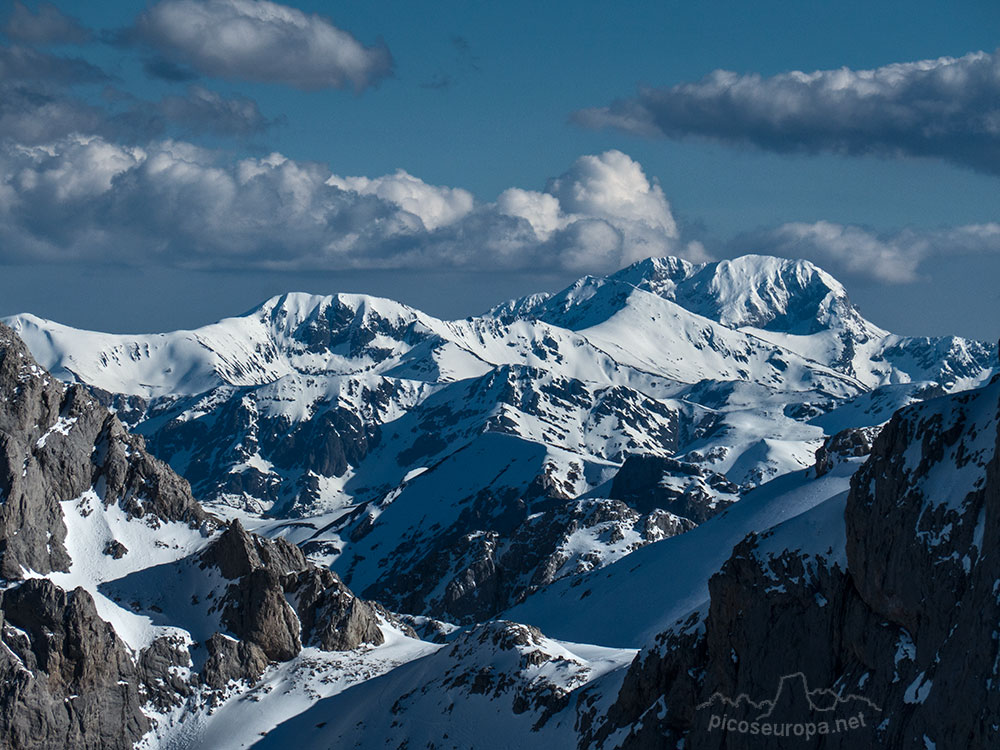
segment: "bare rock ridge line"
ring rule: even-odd
[[[271,661],[291,659],[306,643],[327,650],[345,650],[383,642],[377,612],[350,592],[333,572],[310,565],[295,545],[250,534],[234,521],[203,549],[197,560],[202,569],[214,568],[229,582],[218,605],[226,633],[215,633],[204,645],[208,656],[200,672],[185,680],[177,669],[191,667],[190,644],[163,636],[136,654],[98,614],[92,596],[81,587],[69,592],[36,575],[70,570],[74,563],[64,545],[67,533],[61,504],[94,490],[105,508],[116,504],[131,521],[152,527],[177,521],[213,536],[223,525],[194,501],[187,482],[145,450],[143,438],[129,434],[115,415],[96,402],[84,386],[65,386],[36,364],[22,342],[6,325],[0,325],[0,569],[5,587],[0,596],[0,734],[8,747],[18,750],[53,748],[130,748],[152,727],[142,708],[147,702],[161,708],[179,705],[200,686],[221,691],[232,681],[254,682]],[[130,552],[122,545],[105,553],[125,557]]]

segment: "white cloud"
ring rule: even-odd
[[[164,141],[141,148],[125,148],[98,137],[72,137],[41,147],[8,147],[0,153],[0,193],[11,194],[18,205],[0,219],[0,260],[49,259],[84,260],[206,268],[249,267],[277,269],[420,268],[443,266],[470,269],[612,271],[638,258],[674,252],[699,258],[700,246],[682,246],[662,192],[645,178],[640,167],[618,151],[577,161],[566,174],[553,181],[572,211],[553,194],[516,189],[505,190],[495,203],[477,203],[465,189],[430,185],[403,171],[375,178],[337,176],[321,164],[294,161],[279,154],[230,162],[216,154],[180,141]]]
[[[807,73],[796,71],[770,77],[717,70],[701,80],[665,88],[644,88],[635,96],[576,113],[575,121],[589,127],[611,127],[641,135],[675,138],[699,136],[737,145],[750,145],[777,152],[828,152],[851,155],[912,156],[936,157],[987,172],[1000,173],[1000,53],[975,52],[962,57],[893,64],[870,70],[837,69]]]
[[[821,221],[814,223],[789,223],[772,230],[768,239],[774,244],[767,249],[784,254],[820,259],[830,265],[843,268],[851,272],[872,276],[891,283],[902,283],[917,280],[916,269],[927,251],[923,243],[902,243],[899,238],[881,239],[865,229]]]
[[[620,151],[611,150],[599,155],[580,156],[565,174],[549,182],[547,192],[557,198],[563,211],[570,214],[639,222],[672,238],[677,238],[677,228],[668,203],[659,185],[649,181],[639,164]]]
[[[392,72],[392,57],[384,45],[364,46],[349,33],[336,27],[325,17],[264,0],[161,0],[143,13],[135,23],[140,38],[164,55],[213,76],[283,84],[306,90],[350,87],[361,90],[378,82]]]
[[[62,153],[46,148],[39,148],[26,151],[39,168],[35,169],[24,169],[17,174],[15,183],[22,193],[42,193],[55,203],[64,205],[110,191],[114,177],[135,167],[145,159],[145,153],[141,150],[117,146],[94,137],[71,139]]]
[[[469,213],[473,208],[475,202],[473,194],[460,188],[450,188],[430,185],[402,170],[397,170],[394,174],[376,178],[331,176],[325,184],[362,195],[372,195],[396,205],[420,218],[425,228],[431,230],[454,222]]]
[[[595,219],[580,219],[569,225],[563,238],[562,267],[582,273],[591,271],[617,268],[632,260],[625,261],[623,251],[624,238],[621,231],[606,221]]]
[[[496,204],[497,210],[506,215],[523,218],[529,223],[540,239],[553,241],[566,248],[564,262],[573,268],[608,267],[614,258],[621,265],[652,256],[679,254],[694,260],[705,260],[704,248],[695,244],[684,246],[678,240],[678,231],[670,206],[658,184],[650,181],[639,164],[620,151],[610,150],[598,155],[586,155],[577,159],[564,174],[549,180],[545,193],[511,188],[500,195]]]
[[[555,196],[545,193],[515,188],[509,188],[501,193],[496,202],[497,210],[504,215],[522,218],[528,222],[537,236],[543,240],[549,239],[554,232],[564,227],[568,221],[562,210],[559,200]]]
[[[381,268],[609,272],[647,256],[680,255],[696,262],[709,259],[701,243],[681,240],[665,197],[634,162],[616,151],[579,159],[544,192],[513,188],[503,191],[495,202],[476,202],[466,190],[429,184],[403,171],[375,178],[337,176],[326,165],[289,159],[279,154],[233,161],[184,141],[161,141],[141,148],[118,145],[96,136],[76,136],[38,147],[0,146],[0,262],[41,261],[113,262],[141,266],[328,270]],[[918,281],[932,262],[975,253],[1000,253],[1000,224],[988,223],[940,229],[879,233],[868,228],[824,222],[786,224],[736,238],[728,253],[757,252],[813,260],[836,273],[864,275],[889,283]]]

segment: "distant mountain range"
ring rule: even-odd
[[[52,599],[31,577],[85,592],[47,606],[57,620],[88,596],[87,623],[106,620],[121,669],[98,682],[105,691],[133,663],[139,687],[122,708],[147,747],[317,746],[501,747],[500,737],[523,747],[740,747],[744,739],[702,733],[693,709],[713,694],[771,696],[784,674],[870,698],[887,711],[881,737],[910,746],[913,706],[926,700],[935,669],[956,680],[949,626],[979,638],[978,625],[947,609],[986,586],[987,547],[997,421],[997,346],[955,337],[917,338],[889,334],[863,318],[837,280],[807,261],[749,256],[697,266],[675,258],[648,259],[603,278],[586,277],[557,294],[527,296],[465,320],[443,321],[390,300],[356,295],[282,295],[243,315],[192,331],[127,336],[82,331],[24,314],[6,320],[0,425],[0,545],[9,669],[31,673],[41,713],[84,685],[55,679],[38,652],[39,628],[17,597]],[[108,729],[75,720],[50,730],[47,741],[104,748]],[[3,707],[25,716],[24,697],[0,694],[0,724],[28,733]]]

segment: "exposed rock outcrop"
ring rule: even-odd
[[[141,710],[140,675],[127,650],[108,623],[99,618],[91,596],[81,588],[68,593],[45,579],[32,579],[3,592],[0,604],[3,613],[0,667],[0,733],[4,747],[14,750],[63,750],[70,747],[85,750],[112,750],[130,748],[149,728],[149,721]]]
[[[317,413],[308,421],[293,423],[285,416],[269,416],[254,400],[255,394],[243,396],[228,385],[205,399],[214,406],[215,418],[210,420],[184,419],[182,415],[194,406],[189,399],[179,402],[171,400],[156,404],[146,417],[163,426],[150,435],[150,448],[160,457],[178,464],[199,495],[207,500],[243,498],[255,511],[279,505],[287,512],[294,513],[294,506],[305,502],[309,495],[305,487],[295,488],[280,481],[276,473],[267,473],[247,464],[249,458],[259,453],[277,470],[286,474],[299,473],[325,477],[341,476],[351,467],[356,466],[380,441],[379,425],[367,423],[346,408],[325,404],[317,406]],[[238,471],[219,472],[220,465],[241,467]],[[374,392],[365,396],[375,400],[381,394]]]
[[[508,710],[515,715],[531,715],[534,729],[542,728],[551,717],[567,706],[573,689],[589,679],[590,667],[548,639],[535,627],[502,620],[496,620],[476,626],[458,636],[452,644],[441,650],[435,658],[445,666],[424,685],[397,698],[389,710],[394,715],[418,714],[422,704],[445,700],[453,705],[459,700],[476,700],[471,696],[483,696],[498,712]],[[406,732],[406,724],[400,722],[398,733]]]
[[[240,578],[260,568],[266,568],[280,576],[306,569],[308,564],[300,550],[294,545],[281,538],[267,539],[246,531],[238,520],[233,520],[226,529],[201,555],[202,564],[216,566],[224,577],[231,580]]]
[[[881,431],[881,425],[872,427],[848,428],[827,438],[816,452],[815,475],[820,477],[826,474],[838,463],[846,458],[867,456],[871,452],[873,441]]]
[[[710,583],[711,605],[663,634],[636,658],[615,701],[603,719],[590,701],[582,707],[583,744],[603,745],[614,733],[618,747],[740,748],[784,747],[777,738],[756,737],[710,725],[712,713],[746,721],[813,722],[813,735],[796,741],[802,748],[909,747],[992,747],[1000,743],[1000,678],[996,633],[1000,627],[996,588],[1000,575],[1000,523],[1000,381],[979,390],[933,400],[899,411],[874,441],[869,459],[853,477],[845,508],[846,547],[771,551],[766,537],[748,536]],[[863,449],[863,441],[849,434],[843,442],[848,452]],[[856,716],[856,725],[839,730],[835,720]],[[833,732],[816,731],[825,718]]]
[[[285,591],[290,595],[300,616],[303,642],[327,650],[347,650],[355,648],[364,643],[379,645],[384,642],[384,637],[378,626],[378,618],[372,606],[354,595],[342,582],[336,574],[328,570],[310,568],[301,572],[292,580],[286,583]]]
[[[201,678],[203,683],[216,690],[223,690],[232,682],[243,682],[251,684],[258,680],[268,665],[268,658],[259,646],[249,641],[232,639],[216,632],[206,643],[209,656],[201,672]]]
[[[300,626],[296,614],[284,597],[281,577],[272,569],[264,567],[251,571],[229,587],[224,602],[222,624],[238,637],[256,644],[270,660],[287,661],[301,651]]]
[[[216,567],[225,578],[232,580],[218,606],[222,612],[221,623],[240,640],[241,647],[234,646],[221,634],[214,635],[206,680],[212,687],[229,679],[256,680],[259,652],[265,660],[286,661],[298,654],[304,643],[328,650],[350,650],[364,643],[378,645],[384,641],[377,613],[369,604],[357,598],[334,573],[308,563],[298,548],[281,538],[267,539],[246,531],[235,519],[220,536],[200,555],[201,565]],[[256,651],[247,649],[241,644],[252,645]]]
[[[440,535],[424,556],[402,560],[384,578],[363,592],[365,596],[382,601],[404,612],[418,612],[464,624],[484,621],[524,600],[530,594],[559,579],[596,569],[646,544],[691,530],[696,524],[691,520],[657,508],[642,513],[621,500],[598,498],[570,500],[560,496],[529,496],[544,484],[536,480],[521,497],[511,491],[495,494],[486,491],[477,496],[448,531]]]
[[[22,342],[9,328],[0,323],[0,499],[0,578],[20,579],[27,570],[42,574],[68,570],[69,559],[64,546],[66,530],[59,502],[75,499],[94,487],[106,505],[118,503],[128,515],[154,524],[163,521],[180,521],[196,526],[213,522],[192,497],[187,482],[146,451],[142,438],[127,433],[118,418],[98,403],[83,386],[64,386],[36,364]]]
[[[195,676],[192,670],[192,662],[188,643],[181,636],[161,636],[140,653],[137,664],[146,700],[159,710],[164,710],[177,706],[194,692]]]
[[[187,566],[214,567],[230,584],[214,604],[222,626],[241,640],[218,634],[207,640],[208,658],[199,675],[194,674],[189,640],[181,635],[162,636],[136,654],[120,640],[111,624],[98,617],[93,598],[82,587],[68,593],[50,581],[28,576],[70,570],[63,503],[93,492],[103,509],[87,504],[79,519],[115,506],[116,515],[150,530],[169,522],[181,522],[207,535],[222,525],[193,499],[187,482],[146,451],[143,438],[128,433],[120,421],[80,385],[63,386],[35,363],[17,336],[0,323],[0,562],[2,642],[0,659],[0,745],[18,750],[54,748],[110,749],[131,747],[151,726],[141,707],[165,712],[180,705],[204,686],[220,690],[232,681],[255,682],[271,660],[288,660],[301,651],[300,619],[309,625],[302,635],[323,649],[346,649],[383,640],[377,613],[358,599],[333,574],[310,565],[296,546],[282,539],[268,540],[247,532],[235,521]],[[111,536],[91,554],[104,553],[107,565],[137,553]],[[290,605],[287,594],[297,592],[296,607]],[[169,550],[171,542],[156,539],[155,544]],[[164,611],[151,605],[152,615]]]
[[[690,520],[697,524],[706,520],[737,500],[741,490],[723,475],[694,464],[686,463],[667,457],[652,455],[629,455],[615,476],[609,494],[613,498],[622,500],[643,513],[648,513],[655,509],[660,509]]]

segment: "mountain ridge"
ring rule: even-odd
[[[606,747],[608,738],[638,748],[685,740],[695,747],[720,747],[723,735],[700,732],[712,717],[691,714],[712,695],[772,695],[782,676],[800,673],[824,700],[844,690],[888,708],[888,737],[918,739],[906,726],[912,707],[959,689],[961,652],[949,639],[952,625],[976,632],[976,612],[989,604],[996,562],[984,551],[997,488],[995,349],[973,341],[895,337],[863,322],[839,288],[811,265],[751,257],[745,288],[733,288],[741,263],[696,266],[672,259],[625,268],[648,290],[623,279],[583,279],[563,294],[514,301],[495,315],[443,322],[390,301],[355,295],[282,295],[251,312],[190,333],[114,338],[21,319],[29,344],[81,375],[95,372],[132,390],[108,391],[98,382],[63,385],[38,365],[14,332],[0,326],[0,437],[14,502],[0,504],[0,520],[28,503],[45,510],[34,534],[15,533],[24,520],[1,525],[7,553],[50,563],[4,568],[1,670],[29,692],[0,694],[0,719],[25,737],[44,730],[49,746],[101,746],[116,727],[85,722],[82,739],[61,723],[22,721],[93,688],[80,710],[102,706],[148,748],[271,746],[293,739],[304,748],[348,741],[364,748],[413,737],[435,744]],[[59,677],[97,651],[107,653],[107,667],[75,681]],[[184,517],[185,503],[162,503],[176,486],[192,508],[198,496],[213,514]],[[695,313],[673,300],[685,284],[708,301]],[[45,656],[43,642],[60,638],[62,663]],[[478,737],[461,730],[488,720],[491,732]],[[123,680],[137,686],[113,700]]]
[[[146,439],[151,451],[184,476],[215,513],[293,537],[319,563],[332,566],[352,585],[401,609],[463,622],[499,614],[571,569],[574,577],[621,557],[620,534],[638,546],[687,530],[769,480],[806,469],[825,440],[845,429],[878,425],[907,402],[976,385],[995,373],[995,346],[955,338],[917,339],[894,336],[863,320],[840,283],[813,264],[762,255],[702,264],[671,258],[643,260],[607,277],[584,277],[557,294],[516,299],[481,316],[446,322],[389,299],[360,295],[279,294],[240,316],[191,331],[130,336],[81,332],[26,316],[12,321],[44,365],[89,384]],[[640,493],[609,495],[631,457],[665,458]],[[412,514],[432,494],[434,514]],[[408,577],[427,583],[407,591],[397,584]],[[536,551],[523,541],[543,533],[545,541]],[[485,477],[477,484],[460,481],[462,474]]]

